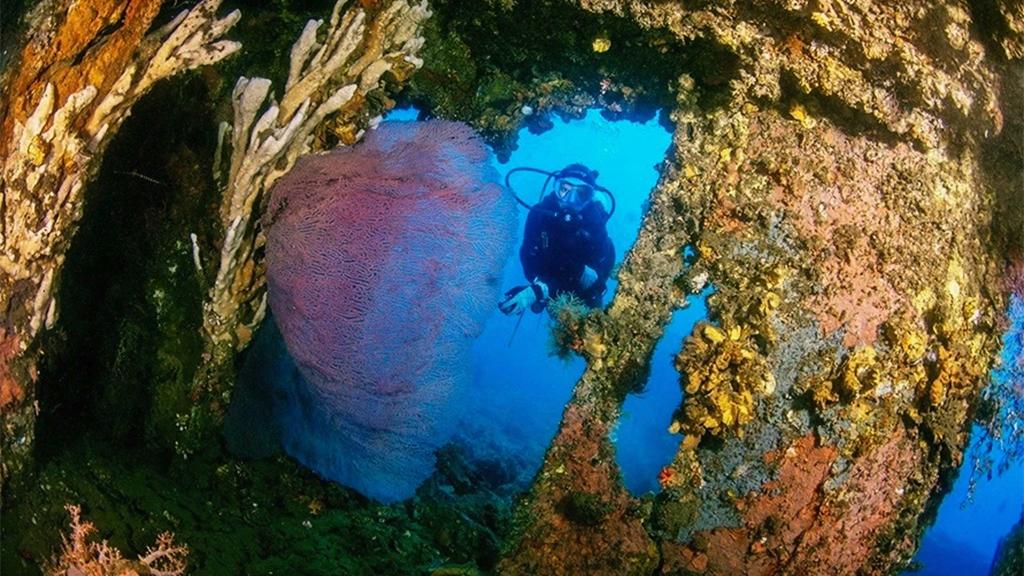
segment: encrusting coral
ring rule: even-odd
[[[993,8],[997,9],[998,15],[991,13],[994,29],[992,33],[993,39],[999,43],[1007,58],[1011,60],[1024,58],[1024,4],[1017,0],[998,0],[987,6],[987,10],[994,12]]]
[[[119,2],[66,2],[55,0],[37,5],[35,19],[51,18],[49,11],[60,16],[39,27],[4,77],[5,114],[0,135],[3,183],[0,207],[0,309],[7,338],[17,343],[16,357],[8,361],[2,383],[9,390],[18,389],[21,400],[4,411],[2,429],[4,462],[2,479],[21,469],[33,442],[35,387],[39,349],[33,345],[42,328],[53,326],[57,312],[56,293],[66,253],[81,215],[85,184],[96,171],[105,148],[134,105],[158,81],[191,69],[217,62],[240,49],[239,43],[219,39],[240,18],[237,10],[217,19],[218,0],[204,0],[159,28],[148,31],[162,3],[158,0],[144,0],[127,7]],[[106,36],[100,35],[105,26],[115,23],[119,25]]]
[[[742,327],[733,326],[724,330],[703,321],[695,327],[694,333],[686,338],[681,352],[676,356],[675,367],[684,377],[684,403],[681,416],[674,421],[670,431],[687,434],[683,444],[685,448],[695,447],[704,433],[709,432],[718,435],[730,430],[742,436],[744,426],[754,418],[754,398],[772,394],[775,389],[775,380],[763,357],[748,344]]]
[[[570,359],[572,353],[583,354],[588,340],[586,324],[586,318],[588,310],[584,303],[572,293],[563,293],[551,300],[548,304],[546,310],[553,321],[551,328],[551,347],[554,354],[564,361]],[[593,340],[593,335],[588,339]]]

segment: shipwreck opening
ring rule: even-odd
[[[673,416],[682,404],[684,395],[680,385],[680,376],[673,366],[674,359],[684,338],[691,333],[696,323],[707,318],[707,311],[704,301],[705,295],[690,297],[690,306],[675,311],[652,355],[650,371],[647,385],[642,393],[629,395],[622,407],[622,413],[613,434],[616,445],[616,460],[620,467],[625,485],[632,494],[639,496],[649,492],[656,493],[661,490],[658,479],[659,472],[670,463],[678,450],[682,436],[668,432]]]
[[[701,36],[684,42],[667,30],[648,29],[610,12],[597,14],[548,0],[473,2],[442,0],[431,5],[435,15],[425,23],[424,66],[396,97],[399,107],[413,106],[420,112],[392,112],[387,118],[456,119],[470,123],[493,149],[501,176],[521,165],[556,171],[576,161],[600,172],[599,182],[631,198],[618,197],[617,213],[609,225],[615,245],[617,267],[635,239],[657,173],[649,169],[671,157],[672,133],[679,118],[669,116],[669,110],[700,116],[728,104],[731,82],[739,77],[739,58],[733,51]],[[473,391],[489,401],[477,404],[460,428],[467,447],[485,437],[489,447],[476,453],[507,455],[518,463],[520,489],[527,488],[560,422],[563,408],[586,364],[576,355],[564,366],[550,354],[548,320],[527,317],[511,339],[514,323],[495,312],[476,344]],[[677,373],[663,376],[657,392],[630,399],[626,418],[617,429],[619,452],[637,456],[620,460],[628,483],[638,494],[655,486],[658,470],[671,459],[680,438],[667,433],[672,411],[680,405]],[[536,203],[544,178],[517,177],[514,186],[527,203]],[[506,267],[503,290],[525,283],[517,254]],[[661,442],[653,451],[644,436],[653,421]],[[613,270],[603,304],[610,303],[618,277]],[[582,147],[599,153],[592,162],[573,151]],[[647,185],[627,172],[650,174]],[[520,209],[520,240],[527,210]],[[622,184],[605,182],[614,172]],[[664,406],[664,393],[675,398]],[[530,366],[528,375],[516,367]],[[683,316],[699,312],[696,306]]]
[[[541,463],[543,455],[560,422],[565,405],[586,365],[583,359],[573,354],[560,361],[552,330],[554,321],[546,311],[538,315],[526,313],[517,329],[517,317],[505,317],[496,309],[474,347],[474,385],[469,394],[484,401],[470,401],[471,409],[460,426],[455,442],[466,445],[475,444],[478,454],[481,438],[491,446],[483,453],[505,454],[520,465],[519,489],[525,489]],[[616,269],[637,237],[649,195],[660,175],[657,169],[671,143],[671,135],[652,119],[645,123],[613,122],[596,110],[589,110],[583,119],[557,123],[542,134],[522,133],[508,163],[494,163],[500,174],[525,166],[553,172],[573,163],[581,163],[599,172],[597,182],[612,191],[616,199],[616,210],[606,227],[614,245]],[[669,457],[660,449],[653,456],[643,435],[651,422],[663,416],[667,420],[654,426],[672,443],[677,443],[666,432],[671,411],[678,403],[678,379],[665,375],[665,386],[630,403],[630,417],[619,428],[619,450],[638,457],[623,461],[626,479],[656,477],[657,470]],[[502,290],[525,283],[519,251],[529,210],[520,206],[516,250],[505,266]],[[518,178],[516,173],[512,185],[523,200],[531,204],[537,202],[545,180],[543,175],[528,175]],[[661,400],[665,388],[677,390],[666,415],[654,416],[665,410]],[[610,304],[618,284],[613,270],[602,302]],[[699,315],[698,305],[691,310]],[[670,344],[677,346],[680,337]]]
[[[256,70],[283,85],[285,68],[279,57],[290,45],[308,13],[320,14],[331,3],[323,1],[264,11],[235,31],[248,47],[246,55],[158,86],[138,104],[111,144],[87,198],[81,224],[69,252],[58,299],[58,329],[47,335],[49,352],[41,366],[37,431],[40,456],[57,455],[71,440],[86,435],[127,447],[168,451],[181,426],[211,415],[192,410],[192,379],[201,362],[201,312],[215,253],[200,254],[208,269],[196,271],[195,248],[217,246],[219,234],[208,216],[219,201],[208,158],[216,147],[216,122],[231,115],[226,105],[233,78]],[[447,0],[433,4],[434,16],[426,23],[425,67],[404,87],[393,86],[395,100],[374,100],[371,111],[415,102],[424,116],[465,120],[483,135],[501,161],[507,161],[523,139],[558,133],[559,120],[598,119],[652,127],[659,133],[658,150],[644,161],[647,169],[663,160],[670,141],[668,110],[675,106],[681,90],[695,109],[711,109],[726,102],[729,81],[738,75],[735,54],[701,37],[684,44],[669,32],[648,30],[613,13],[597,14],[545,0],[482,4]],[[619,214],[634,220],[633,237],[644,207],[619,205]],[[631,242],[616,242],[618,263]],[[610,154],[630,148],[620,143],[605,149]],[[187,455],[202,446],[174,447]],[[268,39],[267,29],[288,29]],[[614,292],[614,273],[606,300]]]

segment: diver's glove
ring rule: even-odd
[[[598,278],[597,272],[588,266],[585,266],[579,281],[582,290],[585,291],[590,289],[596,282]]]
[[[536,305],[539,304],[541,310],[548,297],[548,288],[543,282],[536,280],[529,285],[518,286],[506,292],[503,299],[498,305],[501,312],[507,315],[521,315],[529,308],[533,309],[537,312]]]

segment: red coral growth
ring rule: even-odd
[[[779,480],[766,483],[761,492],[736,503],[745,525],[737,528],[722,528],[695,534],[689,544],[662,543],[663,574],[707,571],[719,574],[817,574],[826,566],[830,574],[884,574],[884,570],[872,572],[872,566],[887,567],[899,555],[910,551],[914,543],[908,540],[890,543],[891,549],[879,550],[877,538],[892,520],[904,492],[903,485],[920,463],[921,454],[914,443],[901,428],[887,442],[853,464],[845,482],[827,494],[823,487],[838,452],[831,446],[817,447],[813,434],[806,436],[784,451],[767,454],[766,459],[781,461]],[[884,562],[868,563],[873,554],[892,555]]]
[[[807,146],[797,150],[798,156],[779,168],[770,200],[788,209],[794,225],[801,235],[811,240],[813,259],[820,267],[823,292],[810,298],[810,306],[817,316],[825,335],[845,325],[844,345],[871,344],[877,338],[877,329],[903,301],[892,277],[896,270],[886,265],[880,257],[877,238],[898,244],[906,235],[901,217],[887,205],[885,193],[893,184],[886,181],[897,168],[892,158],[898,158],[905,145],[901,144],[883,154],[877,149],[883,145],[850,137],[833,128],[823,127],[828,133],[820,146]],[[773,140],[776,136],[770,128],[752,140],[752,148],[778,146]],[[849,158],[879,158],[875,162],[865,159],[852,167]],[[910,156],[909,147],[903,154]]]
[[[776,563],[775,555],[756,553],[769,547],[792,549],[814,522],[820,510],[822,499],[820,489],[836,456],[834,447],[816,447],[814,435],[807,435],[785,451],[770,453],[765,457],[770,461],[782,461],[779,480],[767,483],[760,494],[753,495],[737,504],[743,513],[745,526],[737,528],[722,528],[695,535],[692,541],[700,543],[682,545],[663,543],[663,573],[673,573],[684,570],[699,571],[709,568],[719,574],[755,574],[774,573],[768,569]],[[752,540],[751,535],[760,532],[768,534],[763,540]],[[772,530],[757,530],[767,523],[772,523]]]
[[[1024,258],[1019,249],[1014,249],[1009,256],[1009,264],[1004,276],[1004,281],[1008,291],[1020,298],[1024,298]]]
[[[847,480],[833,493],[829,495],[810,528],[801,533],[793,550],[794,560],[788,567],[795,574],[811,573],[823,566],[828,566],[832,574],[848,574],[881,575],[901,557],[906,557],[916,546],[910,534],[904,533],[902,540],[889,542],[884,546],[879,537],[898,516],[897,511],[910,478],[921,468],[922,453],[918,445],[902,427],[897,427],[886,442],[855,462],[850,468]],[[883,556],[884,560],[869,563],[871,556]]]
[[[10,404],[22,401],[24,397],[24,391],[12,374],[11,365],[19,350],[19,340],[15,335],[7,333],[4,329],[0,328],[0,408],[5,408]]]
[[[623,488],[607,436],[609,426],[594,415],[595,408],[574,402],[568,404],[561,427],[548,452],[541,477],[535,483],[531,496],[532,501],[524,510],[532,520],[528,532],[520,537],[498,567],[497,572],[505,576],[520,575],[610,575],[651,574],[657,563],[657,550],[633,510],[637,502]]]
[[[663,489],[667,489],[671,483],[674,476],[674,469],[670,466],[665,466],[658,475],[658,479],[659,483]]]
[[[175,546],[172,535],[166,532],[158,535],[157,546],[148,548],[145,556],[140,556],[137,561],[124,559],[119,550],[110,546],[105,540],[99,543],[87,541],[88,537],[97,530],[92,522],[81,522],[80,517],[81,510],[79,506],[69,504],[65,507],[72,517],[70,536],[62,536],[63,542],[61,551],[44,570],[50,576],[139,576],[143,575],[162,576],[179,576],[184,573],[188,551],[187,545]]]

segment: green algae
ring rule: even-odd
[[[145,452],[111,451],[107,444],[81,441],[68,446],[66,451],[43,466],[37,475],[37,487],[8,502],[4,510],[4,537],[0,547],[0,566],[5,574],[38,574],[37,562],[50,557],[60,544],[60,534],[67,531],[66,503],[81,503],[84,519],[97,525],[100,537],[129,556],[143,553],[161,531],[174,532],[177,541],[188,545],[191,574],[295,574],[306,575],[357,574],[404,575],[420,573],[449,562],[470,563],[489,569],[496,560],[500,542],[508,524],[509,503],[484,491],[452,501],[442,488],[447,479],[434,476],[412,501],[384,507],[336,484],[323,480],[285,456],[252,462],[197,458],[160,460]]]
[[[599,526],[605,518],[614,508],[601,494],[584,492],[572,492],[561,499],[558,506],[559,513],[574,522],[584,526]]]

